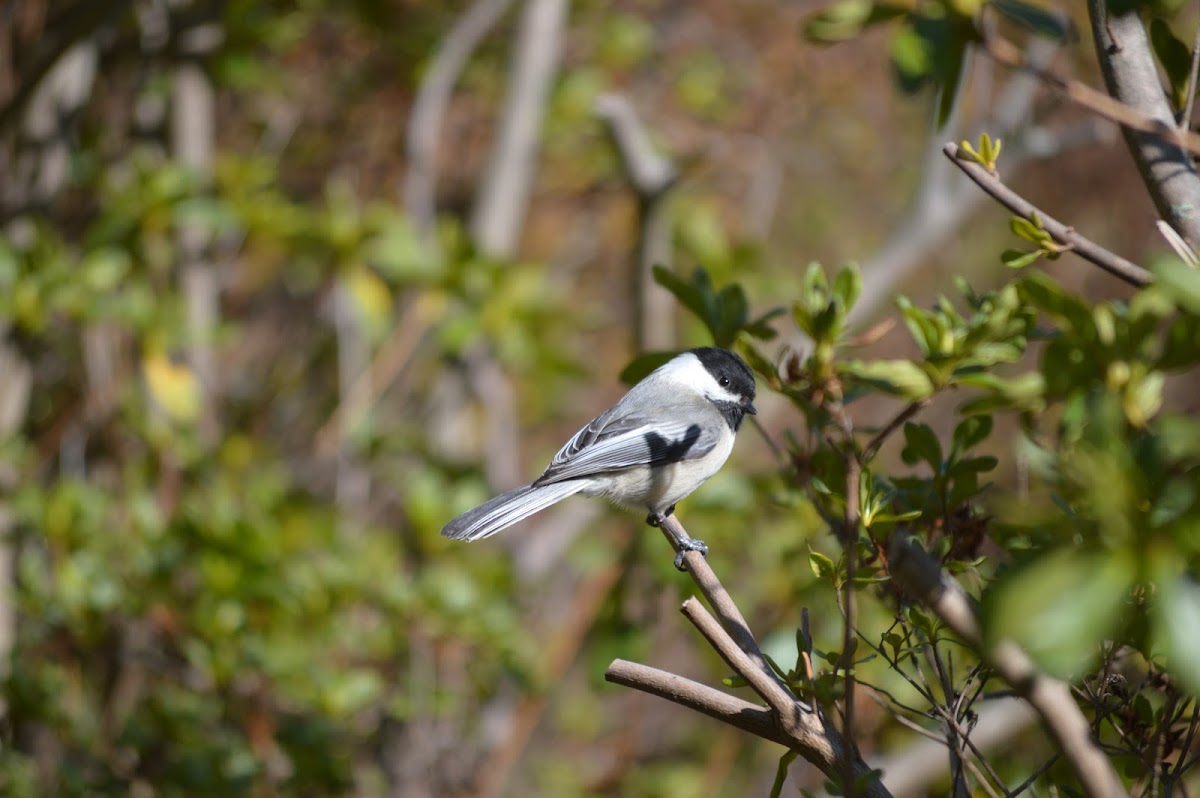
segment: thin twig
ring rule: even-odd
[[[907,406],[882,428],[877,433],[864,448],[861,455],[862,462],[869,463],[889,436],[898,428],[913,417],[929,404],[930,398],[925,398],[911,403]]]
[[[996,61],[1009,67],[1027,71],[1037,76],[1042,82],[1093,113],[1129,129],[1153,135],[1200,156],[1200,135],[1179,129],[1154,118],[1143,115],[1133,108],[1081,82],[1060,76],[1050,70],[1028,62],[1015,44],[999,37],[991,37],[985,42],[984,51]]]
[[[1185,753],[1191,750],[1192,744],[1197,728],[1200,723],[1200,702],[1194,701],[1192,711],[1191,718],[1185,738],[1180,748],[1181,752]],[[1180,778],[1184,772],[1185,757],[1181,754],[1178,758],[1172,770],[1171,777],[1174,780]]]
[[[1148,271],[1101,246],[1045,213],[1010,188],[981,164],[959,156],[959,147],[953,143],[947,143],[942,147],[946,157],[987,193],[1018,216],[1031,220],[1036,213],[1045,231],[1058,243],[1129,284],[1141,288],[1151,282],[1152,276]]]
[[[662,698],[743,730],[758,737],[772,741],[789,748],[795,744],[775,722],[773,714],[769,709],[670,672],[617,658],[611,663],[605,673],[606,681],[632,688]]]
[[[922,160],[920,185],[911,211],[889,236],[888,240],[863,264],[864,283],[862,292],[847,316],[847,328],[857,330],[875,318],[881,306],[890,301],[905,279],[928,262],[928,256],[957,234],[963,224],[983,203],[984,196],[964,184],[955,185],[951,182],[952,174],[941,161],[936,139],[931,137]],[[1045,154],[1030,146],[1028,126],[1040,84],[1035,75],[1019,72],[1010,76],[992,101],[988,103],[985,117],[976,121],[956,123],[955,119],[963,113],[963,103],[956,101],[946,131],[971,127],[986,130],[1006,142],[1006,163],[1012,168],[1019,168],[1033,158],[1045,158]],[[1060,45],[1045,38],[1034,37],[1030,42],[1025,55],[1031,64],[1045,65],[1051,62]],[[971,48],[972,60],[984,67],[987,57],[978,48]],[[1065,139],[1060,132],[1047,137],[1059,142]],[[969,80],[960,84],[960,92],[968,92]],[[978,71],[973,64],[969,71],[975,75]]]
[[[1045,773],[1060,757],[1060,753],[1055,753],[1044,763],[1038,768],[1023,782],[1011,791],[1012,796],[1018,796],[1023,792],[1031,787],[1033,783]]]
[[[848,795],[853,798],[855,791],[852,784],[852,772],[857,757],[854,744],[854,710],[855,686],[853,649],[856,629],[856,603],[855,584],[860,516],[860,499],[862,487],[862,465],[853,449],[853,431],[847,422],[846,430],[848,453],[846,458],[847,468],[847,497],[845,515],[845,549],[846,577],[843,587],[843,608],[844,616],[842,662],[844,669],[843,719],[842,730],[849,746],[844,764]]]
[[[969,795],[964,770],[965,759],[963,752],[965,737],[958,722],[957,714],[950,705],[956,698],[951,676],[943,665],[940,653],[932,641],[923,648],[926,657],[933,669],[942,692],[942,702],[934,707],[946,722],[948,755],[950,759],[950,770],[952,787],[955,798],[962,798]]]
[[[682,603],[681,612],[701,633],[713,648],[737,674],[741,676],[749,685],[772,709],[785,731],[795,734],[805,722],[801,713],[805,711],[788,689],[761,669],[736,643],[711,613],[692,597]]]

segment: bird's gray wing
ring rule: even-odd
[[[542,485],[615,471],[637,465],[658,465],[702,457],[717,445],[718,435],[696,423],[683,420],[665,420],[662,416],[618,415],[615,408],[598,417],[576,433],[556,455],[546,470],[533,484]]]

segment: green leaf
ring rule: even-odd
[[[1177,304],[1181,308],[1191,314],[1200,315],[1200,270],[1194,269],[1176,259],[1168,259],[1156,264],[1152,267],[1156,280],[1155,284],[1163,289]]]
[[[430,282],[441,277],[445,271],[443,263],[429,251],[423,243],[411,222],[403,216],[388,220],[368,246],[367,255],[369,263],[386,277],[394,281],[407,280]]]
[[[893,66],[897,80],[903,90],[908,93],[915,93],[928,81],[933,71],[934,60],[931,43],[909,22],[901,26],[892,37],[890,47]]]
[[[1149,24],[1149,33],[1152,47],[1171,84],[1174,103],[1176,108],[1182,108],[1186,102],[1187,85],[1190,79],[1191,65],[1191,55],[1190,48],[1174,35],[1167,23],[1159,17],[1153,17]]]
[[[1127,420],[1135,427],[1144,427],[1162,406],[1165,375],[1161,372],[1153,371],[1130,383],[1123,395],[1123,406]]]
[[[769,385],[777,391],[782,385],[782,381],[773,363],[768,359],[749,341],[747,335],[742,335],[737,342],[737,348],[753,371],[766,378]]]
[[[725,348],[732,345],[738,333],[746,322],[748,317],[748,305],[741,285],[732,284],[721,290],[716,296],[716,311],[711,330],[716,345]]]
[[[994,470],[998,464],[998,458],[989,455],[971,458],[967,458],[956,462],[951,472],[954,477],[959,478],[965,475],[974,475]]]
[[[782,792],[790,765],[799,755],[797,751],[793,750],[787,750],[781,757],[778,764],[774,781],[770,793],[770,798],[779,798]]]
[[[699,267],[694,271],[692,281],[689,283],[661,265],[655,265],[652,270],[655,281],[670,292],[688,309],[701,320],[711,327],[711,323],[715,306],[715,299],[713,295],[711,282],[706,271]]]
[[[1034,211],[1029,219],[1018,216],[1010,217],[1010,229],[1017,236],[1041,248],[1046,244],[1047,240],[1052,241],[1042,225],[1039,215]]]
[[[1024,268],[1032,264],[1044,255],[1044,251],[1039,249],[1031,252],[1023,252],[1012,249],[1006,249],[1002,253],[1000,257],[1005,266],[1015,269],[1019,269]]]
[[[897,523],[914,520],[922,516],[924,511],[918,509],[895,514],[879,514],[874,516],[872,520],[874,525],[889,523]],[[888,581],[889,577],[882,577],[880,578],[869,578],[869,581]]]
[[[1168,480],[1159,493],[1148,516],[1148,521],[1151,527],[1160,528],[1178,520],[1194,506],[1197,495],[1197,486],[1191,478],[1176,477]]]
[[[938,347],[939,332],[928,311],[913,305],[907,297],[902,296],[897,298],[896,304],[912,337],[924,356],[929,357]]]
[[[834,279],[832,287],[832,293],[840,302],[842,311],[846,312],[851,309],[861,293],[862,285],[862,279],[858,268],[854,266],[849,266],[840,270]]]
[[[1125,605],[1136,572],[1133,560],[1123,552],[1094,553],[1073,548],[1064,548],[1040,557],[996,586],[986,598],[986,633],[993,643],[1007,639],[1013,640],[1050,673],[1064,678],[1078,675],[1092,659],[1098,647],[1122,622],[1121,608]]]
[[[1160,593],[1154,604],[1153,616],[1156,645],[1165,652],[1167,668],[1194,694],[1200,694],[1200,633],[1200,585],[1188,576],[1180,575],[1173,578],[1158,580]]]
[[[1168,328],[1162,351],[1155,365],[1161,369],[1173,370],[1188,367],[1196,363],[1200,356],[1200,316],[1183,315],[1172,320]]]
[[[1019,284],[1019,289],[1026,299],[1041,310],[1067,323],[1076,331],[1081,332],[1095,328],[1090,304],[1077,295],[1066,290],[1047,275],[1034,271],[1024,276]]]
[[[993,419],[989,416],[972,416],[965,419],[956,426],[952,436],[952,452],[956,455],[966,451],[979,444],[989,436],[993,427]]]
[[[631,385],[639,381],[656,369],[678,355],[678,351],[653,352],[640,355],[628,364],[622,371],[619,378],[623,383]]]
[[[828,578],[833,579],[836,574],[836,568],[831,558],[819,552],[810,549],[809,556],[809,562],[810,568],[815,576],[820,579]]]
[[[781,308],[774,308],[746,324],[743,331],[760,340],[771,340],[777,337],[777,332],[767,324],[774,318],[785,313],[785,309]]]
[[[1013,21],[1040,35],[1062,42],[1073,36],[1072,27],[1068,18],[1061,14],[1036,5],[1018,0],[993,0],[990,4],[993,8]]]
[[[871,0],[840,0],[809,17],[804,23],[803,34],[809,41],[824,44],[830,44],[849,40],[859,35],[865,27],[896,16],[903,12],[899,9],[885,4],[877,4]]]
[[[1200,421],[1193,418],[1176,415],[1168,415],[1161,419],[1156,426],[1159,434],[1159,445],[1162,449],[1164,457],[1170,460],[1192,459],[1200,456]]]
[[[842,364],[840,368],[844,373],[873,384],[886,392],[913,400],[926,398],[934,393],[934,385],[928,374],[916,363],[906,360],[879,360],[868,362],[854,361]]]
[[[956,25],[954,28],[955,34],[952,38],[945,53],[941,54],[942,67],[939,71],[939,95],[936,125],[939,130],[945,127],[957,98],[967,55],[967,47],[972,38],[969,34],[974,30],[970,25]]]
[[[132,267],[132,260],[127,250],[112,246],[106,246],[88,252],[80,264],[80,271],[83,282],[93,292],[101,293],[114,290],[123,280]]]
[[[943,455],[939,440],[934,432],[928,425],[910,422],[904,425],[903,431],[905,439],[905,445],[901,453],[902,460],[909,465],[913,465],[919,462],[924,462],[930,465],[934,473],[939,473],[943,459]]]

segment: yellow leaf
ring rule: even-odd
[[[392,319],[393,300],[388,284],[369,268],[358,266],[347,271],[343,277],[343,286],[362,325],[372,339],[377,339],[378,335],[389,327]]]
[[[175,362],[166,352],[152,351],[146,354],[142,362],[142,370],[147,388],[152,399],[173,422],[190,423],[197,419],[200,411],[201,393],[198,379],[189,366],[181,362]]]

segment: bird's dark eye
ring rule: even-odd
[[[729,377],[721,376],[718,381],[721,387],[728,387],[730,383]]]

